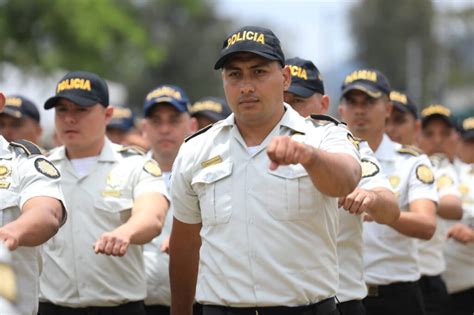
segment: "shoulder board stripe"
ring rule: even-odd
[[[133,146],[125,146],[118,150],[119,153],[133,153],[139,155],[143,155],[146,153],[141,147],[135,146],[131,145]]]
[[[187,142],[193,138],[199,135],[204,133],[210,129],[213,125],[214,124],[211,124],[197,131],[193,134],[189,136],[184,139],[184,142]]]
[[[396,151],[399,153],[404,154],[408,154],[414,156],[419,156],[420,154],[420,153],[412,149],[406,148],[401,148]]]
[[[333,117],[328,115],[313,114],[309,116],[314,120],[320,120],[332,122],[337,125],[341,124],[346,125],[346,123],[344,122],[342,122],[337,119]]]
[[[25,152],[28,156],[35,155],[41,155],[43,154],[40,148],[35,144],[29,141],[25,140],[16,140],[18,141],[10,142],[10,144],[11,146],[20,148],[25,151]]]

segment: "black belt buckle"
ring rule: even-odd
[[[376,285],[367,285],[368,293],[367,295],[370,297],[378,297],[379,295],[379,287]]]

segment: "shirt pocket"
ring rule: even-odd
[[[192,179],[191,185],[198,195],[202,219],[203,225],[215,225],[228,223],[232,214],[232,182],[231,177],[233,166],[232,162],[225,162],[201,169]]]
[[[273,218],[280,220],[302,220],[314,217],[316,213],[316,203],[315,203],[317,191],[313,184],[309,175],[302,165],[297,165],[281,166],[274,170],[267,170],[273,176],[271,188],[272,194],[276,198],[271,198],[272,205],[267,208]]]
[[[20,202],[20,196],[18,193],[6,190],[4,191],[0,191],[0,226],[6,225],[6,224],[15,220],[20,214],[19,204]]]
[[[101,198],[97,198],[94,203],[94,206],[98,213],[100,217],[103,217],[106,222],[109,222],[110,226],[114,228],[122,224],[126,223],[131,216],[131,211],[133,207],[133,201],[131,198],[119,197],[103,197]]]

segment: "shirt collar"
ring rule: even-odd
[[[286,103],[284,103],[285,110],[284,114],[278,124],[280,127],[283,126],[293,130],[296,132],[305,134],[304,127],[307,124],[301,124],[301,121],[304,120],[291,106]],[[235,126],[235,117],[233,113],[230,115],[220,123],[223,126]]]
[[[118,160],[119,153],[117,149],[118,149],[119,145],[112,144],[109,139],[105,138],[104,145],[99,156],[98,161],[103,162],[114,162]],[[52,150],[50,155],[48,156],[49,160],[53,161],[57,161],[67,159],[66,153],[65,146],[62,146],[53,150]]]
[[[385,134],[384,133],[382,140],[382,141],[376,151],[374,152],[377,159],[380,160],[390,161],[395,159],[395,142],[391,141],[389,137]]]
[[[2,136],[0,134],[0,157],[3,158],[8,158],[12,157],[12,154],[9,148],[9,144],[7,140]]]

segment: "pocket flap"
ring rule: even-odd
[[[309,176],[306,170],[300,163],[296,165],[279,166],[276,170],[268,170],[269,173],[275,176],[288,179],[294,179],[306,176]]]
[[[224,178],[232,174],[233,162],[225,162],[218,164],[214,165],[201,169],[193,178],[191,184],[201,183],[208,184],[215,182]]]

